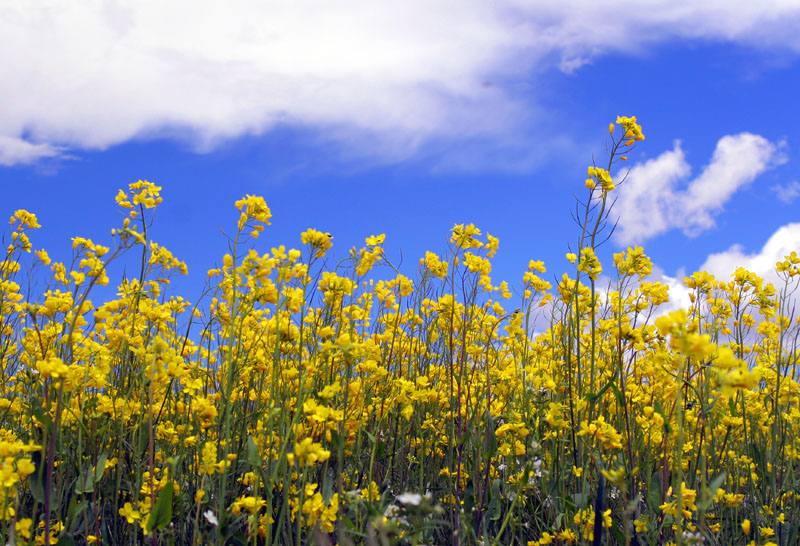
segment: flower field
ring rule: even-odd
[[[81,237],[72,238],[73,263],[57,263],[36,246],[37,216],[21,209],[14,213],[4,238],[5,257],[0,266],[0,532],[5,544],[478,545],[795,545],[800,543],[800,398],[796,301],[800,258],[794,252],[775,266],[780,283],[771,284],[742,269],[724,280],[699,271],[684,280],[693,301],[687,309],[667,312],[668,286],[650,279],[652,264],[641,248],[628,248],[603,265],[596,249],[612,235],[614,194],[626,189],[610,175],[643,136],[635,118],[619,118],[610,126],[607,164],[590,166],[575,217],[579,227],[568,255],[574,269],[555,275],[534,259],[517,283],[495,282],[490,271],[500,241],[472,225],[454,225],[446,253],[426,252],[413,279],[400,274],[383,253],[384,235],[371,236],[339,264],[328,260],[332,236],[309,228],[293,244],[260,251],[271,214],[263,198],[247,195],[232,209],[230,246],[220,268],[208,272],[208,290],[196,301],[171,294],[170,277],[187,273],[185,264],[158,243],[158,225],[150,220],[161,199],[159,186],[140,180],[115,196],[122,217],[105,246]],[[118,260],[137,265],[120,279],[108,278]],[[98,286],[117,287],[113,299],[95,302]]]

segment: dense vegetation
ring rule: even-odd
[[[300,235],[300,249],[255,250],[271,214],[264,200],[250,195],[235,203],[240,215],[221,268],[208,272],[208,291],[196,304],[171,294],[169,279],[187,267],[153,239],[152,209],[160,203],[159,187],[141,180],[116,196],[124,218],[109,247],[76,236],[72,264],[56,263],[34,245],[35,214],[20,210],[13,215],[0,272],[0,535],[10,544],[99,544],[636,544],[797,545],[799,476],[798,325],[790,297],[797,287],[800,259],[794,253],[776,266],[781,283],[775,286],[740,268],[729,280],[699,272],[684,280],[693,293],[691,307],[666,314],[667,286],[649,279],[652,264],[640,247],[620,252],[605,270],[594,252],[610,234],[614,182],[609,172],[643,136],[635,118],[620,118],[610,128],[608,164],[590,166],[584,201],[578,203],[576,253],[567,255],[576,268],[550,285],[542,262],[531,261],[516,296],[506,282],[495,284],[489,273],[499,241],[472,225],[454,225],[447,254],[425,253],[414,280],[398,273],[383,254],[384,236],[371,236],[341,264],[326,261],[332,237],[312,228]],[[100,304],[89,299],[94,288],[109,284],[109,265],[126,253],[140,264],[136,273],[120,279],[115,298]]]

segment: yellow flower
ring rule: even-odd
[[[217,457],[217,448],[215,442],[209,441],[204,443],[200,460],[199,469],[202,474],[210,475],[216,473]]]
[[[473,249],[480,248],[484,245],[475,237],[481,235],[481,230],[472,224],[467,225],[461,224],[455,224],[452,229],[452,233],[450,241],[462,249]]]
[[[245,197],[235,202],[236,209],[241,211],[240,217],[238,223],[238,229],[241,231],[250,220],[261,223],[254,226],[252,234],[255,238],[264,229],[264,225],[270,225],[271,212],[263,198],[259,196],[246,195]]]
[[[426,250],[426,257],[420,260],[420,265],[424,265],[435,277],[443,278],[447,276],[448,270],[448,263],[440,260],[438,256],[432,252]]]
[[[301,441],[294,444],[293,459],[297,461],[300,466],[310,466],[318,462],[325,462],[330,456],[330,451],[324,449],[320,443],[316,443],[310,438],[305,438]]]
[[[35,467],[31,460],[32,459],[24,458],[17,461],[16,469],[21,478],[25,479],[24,478],[34,473],[35,471]]]
[[[625,132],[624,138],[628,138],[630,143],[634,140],[639,141],[645,138],[642,132],[641,126],[638,124],[635,116],[627,117],[618,116],[615,122],[622,125]],[[627,141],[625,145],[628,145]]]
[[[601,415],[596,419],[590,423],[584,420],[581,424],[581,429],[577,435],[580,436],[587,436],[595,442],[601,445],[605,449],[618,449],[622,448],[622,437],[614,428],[611,424],[605,421],[605,417]]]
[[[130,502],[126,502],[124,506],[118,510],[119,515],[125,517],[129,524],[135,523],[136,520],[140,519],[141,515],[140,515],[139,511],[135,510]]]
[[[381,495],[377,483],[371,481],[368,488],[362,488],[360,494],[360,498],[364,499],[371,502],[379,500]]]
[[[231,507],[232,511],[235,515],[239,515],[243,509],[244,510],[251,514],[255,513],[264,506],[266,506],[266,501],[262,499],[251,496],[242,496],[237,498]]]
[[[577,269],[580,271],[587,273],[592,280],[597,280],[602,270],[602,266],[599,260],[596,256],[593,249],[591,247],[587,247],[581,250],[580,260]]]
[[[571,529],[566,529],[558,533],[558,538],[562,541],[568,544],[574,544],[577,540],[577,536]]]
[[[15,522],[15,529],[18,535],[22,538],[26,540],[30,540],[31,536],[31,532],[32,518],[22,518]]]
[[[129,194],[133,206],[139,205],[147,209],[153,208],[163,201],[160,195],[161,187],[145,180],[140,180],[129,185]],[[118,204],[127,208],[133,208],[130,201],[127,201],[125,194],[120,191],[117,197]],[[122,193],[122,199],[119,198]]]
[[[309,229],[301,234],[301,242],[309,246],[313,250],[315,251],[314,256],[318,258],[324,256],[327,250],[333,246],[332,240],[333,238],[330,233],[323,233],[313,229]]]
[[[36,363],[36,368],[44,378],[52,377],[55,379],[59,379],[67,373],[68,368],[59,357],[51,357],[45,360],[41,360]]]
[[[759,529],[761,536],[766,538],[771,537],[775,535],[775,533],[774,529],[767,527],[759,527]]]
[[[589,178],[585,181],[587,186],[593,189],[595,182],[599,182],[604,192],[609,192],[616,188],[611,175],[607,170],[598,167],[590,166],[587,170]]]

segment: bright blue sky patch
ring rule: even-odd
[[[641,243],[667,280],[704,267],[724,278],[739,264],[767,277],[775,261],[800,248],[797,98],[800,82],[800,8],[764,2],[735,5],[728,2],[550,3],[419,2],[393,3],[340,2],[323,8],[316,2],[231,3],[222,14],[191,2],[68,5],[27,2],[0,12],[0,62],[4,105],[0,115],[0,213],[7,217],[20,207],[36,213],[44,228],[33,236],[33,245],[64,261],[70,256],[69,237],[78,235],[109,243],[109,230],[121,221],[113,200],[116,190],[142,178],[164,187],[152,237],[189,264],[190,279],[179,286],[189,298],[200,294],[206,270],[219,264],[228,247],[222,231],[235,229],[234,201],[247,194],[263,195],[273,212],[273,224],[255,244],[262,252],[280,244],[300,247],[299,234],[309,227],[333,233],[335,258],[343,258],[368,235],[386,233],[386,255],[410,275],[426,250],[444,251],[452,224],[472,222],[501,240],[491,278],[518,286],[529,259],[542,259],[556,276],[568,267],[563,255],[579,234],[569,215],[593,157],[605,164],[606,126],[619,115],[636,115],[647,138],[630,155],[628,180],[615,191],[619,230],[600,255],[609,269],[611,251]]]

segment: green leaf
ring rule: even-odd
[[[660,512],[659,507],[662,503],[662,483],[661,485],[662,476],[661,472],[657,471],[652,476],[649,484],[648,485],[647,500],[651,512],[654,513]]]
[[[707,488],[703,488],[700,501],[697,504],[701,510],[707,510],[712,505],[716,492],[724,482],[727,476],[726,472],[723,472],[713,479]]]
[[[76,496],[71,496],[67,511],[67,519],[71,522],[68,529],[69,533],[77,532],[84,519],[76,517],[79,515],[88,507],[89,502],[79,502]]]
[[[338,450],[344,447],[345,443],[344,439],[339,435],[338,431],[334,430],[331,430],[331,443],[334,448]]]
[[[463,494],[463,508],[466,513],[471,513],[473,508],[475,504],[475,500],[473,480],[470,478],[467,483],[466,487]]]
[[[386,442],[379,440],[377,444],[376,445],[376,456],[379,460],[384,458],[386,453]]]
[[[791,544],[794,543],[798,533],[798,530],[800,530],[800,521],[797,522],[797,523],[790,527],[790,529],[788,533],[788,539],[787,544]]]
[[[41,449],[32,453],[31,458],[36,470],[30,477],[30,490],[35,500],[40,503],[44,503],[44,473],[43,454]]]
[[[247,546],[247,539],[242,530],[241,529],[237,529],[234,534],[229,536],[225,542],[225,544],[228,544],[232,546]]]
[[[358,532],[358,530],[356,526],[352,521],[351,519],[344,515],[341,519],[343,524],[344,524],[348,531],[352,533],[357,532]]]
[[[589,494],[585,493],[575,493],[570,496],[572,500],[571,504],[573,509],[575,508],[582,509],[586,508],[590,502],[589,498]]]
[[[642,500],[641,494],[637,493],[635,497],[627,503],[627,511],[631,513],[633,513],[634,512],[636,508]]]
[[[491,507],[492,514],[490,520],[496,521],[500,519],[502,515],[502,501],[500,492],[501,484],[501,479],[496,479],[492,481],[491,496]]]
[[[613,379],[607,383],[596,393],[588,393],[584,395],[584,399],[588,402],[592,402],[598,399],[604,395],[613,385]]]
[[[52,435],[54,428],[53,421],[49,414],[45,412],[41,406],[38,405],[34,407],[33,406],[32,411],[33,415],[37,421],[41,424],[45,431],[47,436]]]
[[[323,502],[328,504],[334,493],[333,489],[335,478],[335,472],[332,468],[328,468],[326,473],[323,479],[322,490]]]
[[[147,449],[148,445],[149,438],[147,429],[146,431],[143,425],[138,430],[138,434],[137,453],[145,453]]]
[[[610,530],[611,535],[613,536],[617,544],[625,544],[625,535],[622,528],[620,524],[620,520],[615,519],[611,521],[613,522],[612,526]]]
[[[153,528],[162,529],[168,525],[171,520],[173,511],[172,506],[172,502],[174,491],[174,485],[173,481],[169,481],[162,490],[156,503],[148,519],[145,530],[149,533]]]
[[[176,476],[180,474],[180,466],[184,455],[182,454],[174,457],[169,457],[166,462],[168,466],[169,476]]]
[[[254,471],[255,471],[262,482],[267,483],[266,475],[265,475],[260,454],[257,446],[253,437],[249,435],[246,447],[247,458]]]
[[[89,493],[94,491],[94,474],[91,469],[91,466],[87,466],[85,470],[80,473],[76,482],[74,490],[76,494]]]
[[[252,466],[261,467],[261,458],[259,453],[258,448],[252,435],[248,437],[246,449],[247,453],[248,461]]]
[[[99,458],[97,463],[95,467],[95,471],[94,480],[96,484],[101,480],[105,470],[105,466],[107,461],[108,455],[107,453],[102,453]]]
[[[76,546],[76,543],[73,538],[69,535],[65,534],[63,534],[59,539],[57,543],[56,542],[56,546]]]
[[[624,395],[617,385],[613,383],[611,383],[613,389],[620,406],[625,406],[624,402],[625,400]]]

